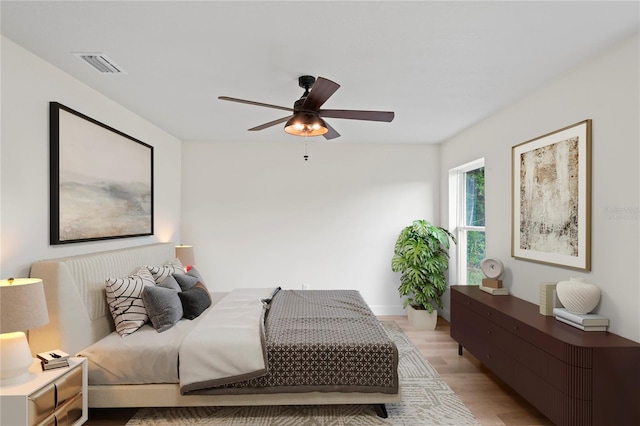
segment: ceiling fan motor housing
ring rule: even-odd
[[[315,77],[307,75],[305,75],[299,77],[299,86],[304,89],[308,90],[312,87],[315,82]]]

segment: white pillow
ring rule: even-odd
[[[128,277],[122,278],[108,278],[105,285],[107,302],[114,321],[117,333],[123,336],[131,334],[147,322],[149,318],[142,299],[142,292],[145,286],[149,285],[154,286],[155,282],[153,277],[147,268],[144,267],[139,269],[136,273]]]
[[[168,276],[175,274],[185,274],[185,269],[181,262],[178,258],[176,258],[162,266],[151,266],[147,265],[146,267],[152,275],[155,281],[155,283],[159,284],[163,282]]]

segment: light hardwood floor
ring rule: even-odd
[[[419,350],[470,410],[482,425],[552,425],[550,421],[491,373],[475,358],[464,350],[463,356],[458,356],[458,345],[450,336],[449,323],[442,318],[438,318],[438,324],[435,331],[416,330],[410,326],[406,316],[380,316],[380,321],[395,321],[403,330]],[[123,426],[135,413],[137,409],[90,409],[88,426]]]

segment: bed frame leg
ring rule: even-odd
[[[374,408],[378,416],[382,418],[388,418],[388,415],[385,404],[374,404]]]

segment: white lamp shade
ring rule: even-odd
[[[12,384],[22,382],[28,375],[28,369],[33,362],[31,352],[24,331],[45,325],[49,322],[45,295],[42,280],[36,278],[22,279],[16,279],[0,280],[0,385]]]
[[[180,245],[175,247],[176,256],[181,262],[185,266],[191,266],[195,265],[195,261],[194,257],[193,246],[187,245]]]
[[[7,333],[19,331],[25,331],[42,326],[49,322],[45,293],[42,280],[37,278],[18,278],[16,279],[0,280],[0,333]]]

